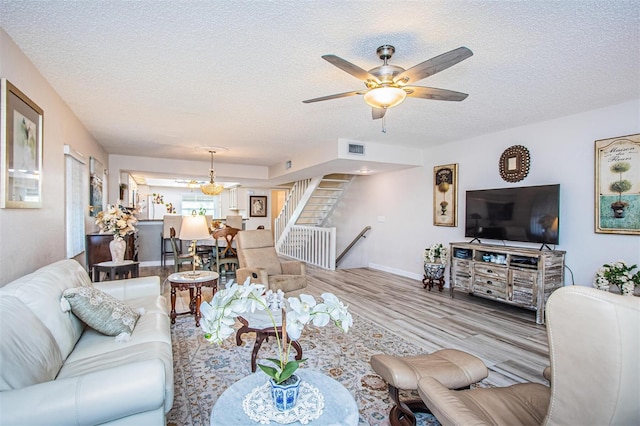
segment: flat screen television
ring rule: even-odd
[[[465,237],[524,242],[551,244],[559,244],[559,210],[560,184],[548,185],[466,191]]]

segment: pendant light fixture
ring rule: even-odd
[[[215,151],[210,150],[211,160],[211,167],[209,173],[210,178],[210,182],[200,186],[201,191],[206,195],[210,195],[213,196],[218,195],[224,190],[224,186],[220,184],[215,183],[215,173],[213,163],[213,156],[215,153]]]

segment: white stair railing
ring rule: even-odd
[[[278,252],[282,255],[314,265],[329,270],[335,270],[336,246],[336,227],[326,228],[312,226],[292,225],[279,246]]]
[[[304,191],[299,190],[296,192],[303,192],[299,195],[299,199],[295,207],[286,207],[291,211],[290,216],[286,223],[282,229],[276,229],[278,237],[275,240],[276,249],[279,253],[282,249],[282,246],[290,228],[295,225],[300,215],[311,196],[321,181],[321,176],[316,178],[311,178],[305,185],[306,187]]]
[[[291,219],[296,208],[300,202],[312,179],[306,179],[295,182],[291,189],[288,192],[287,197],[280,213],[274,222],[274,237],[275,241],[278,241],[284,230],[287,224]]]

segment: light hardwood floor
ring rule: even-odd
[[[481,358],[489,368],[490,374],[487,382],[496,386],[502,386],[529,381],[548,384],[542,376],[542,370],[549,364],[546,327],[535,323],[535,312],[464,294],[456,293],[454,299],[450,298],[448,288],[441,292],[423,289],[422,282],[367,268],[330,271],[307,266],[308,285],[304,292],[318,296],[325,292],[333,293],[349,306],[349,310],[393,331],[400,336],[424,349],[426,353],[445,348],[454,348],[466,351]],[[144,267],[140,269],[140,276],[159,275],[163,282],[173,270],[173,266],[163,267]],[[184,310],[188,303],[188,291],[178,292],[178,311]],[[211,290],[205,288],[203,295],[205,300],[211,300]],[[169,301],[169,285],[165,284],[164,291]]]

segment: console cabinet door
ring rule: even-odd
[[[521,270],[513,267],[510,271],[510,285],[512,288],[512,296],[511,300],[518,305],[535,308],[537,301],[537,272],[533,271]]]
[[[452,289],[468,292],[471,292],[472,284],[472,262],[468,260],[459,259],[453,258],[452,263],[450,276],[452,277],[451,281]]]

